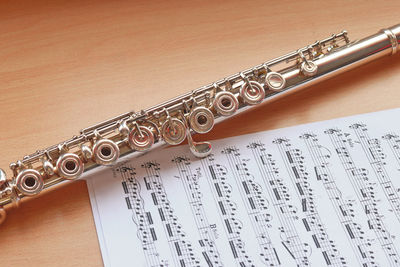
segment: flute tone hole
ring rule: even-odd
[[[230,107],[231,105],[231,100],[227,98],[225,98],[221,100],[221,104],[225,107]]]
[[[72,161],[67,161],[65,164],[66,169],[70,171],[71,171],[75,170],[76,166],[76,163],[75,162],[71,160]]]
[[[34,177],[30,176],[29,176],[25,179],[24,183],[26,187],[27,186],[29,188],[31,188],[35,186],[36,184],[36,179]]]
[[[199,115],[197,119],[197,121],[200,125],[204,125],[206,124],[208,120],[206,116],[204,115]]]
[[[102,147],[101,150],[101,154],[106,157],[111,155],[112,152],[110,147],[106,146],[107,147]]]

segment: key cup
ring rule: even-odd
[[[149,149],[154,143],[154,136],[151,130],[148,128],[144,126],[140,126],[137,124],[135,124],[135,128],[130,131],[128,137],[128,143],[130,147],[134,150],[139,151],[145,151]]]
[[[181,143],[185,140],[186,136],[186,130],[185,126],[183,122],[176,118],[171,118],[169,117],[163,124],[161,128],[161,130],[162,136],[165,142],[171,145],[177,145]]]
[[[73,180],[79,178],[82,174],[84,170],[84,165],[82,161],[78,155],[71,153],[66,153],[61,155],[57,161],[56,165],[56,169],[59,175],[64,178],[69,180]]]
[[[120,155],[120,150],[117,144],[111,140],[107,139],[99,139],[101,140],[97,141],[93,147],[93,156],[96,162],[97,163],[103,165],[111,165],[115,163],[118,159]]]
[[[24,194],[30,196],[35,195],[41,192],[44,186],[44,184],[42,176],[37,170],[33,169],[25,169],[18,174],[16,180],[16,186],[19,191]]]
[[[213,127],[214,125],[214,116],[212,112],[207,108],[203,107],[197,107],[192,110],[192,111],[189,116],[189,123],[191,127],[191,129],[197,133],[201,133],[200,134],[209,132]]]
[[[213,102],[213,106],[217,113],[222,116],[229,116],[233,114],[237,111],[238,107],[239,106],[238,101],[234,94],[230,92],[226,91],[222,91],[218,93],[217,93]]]

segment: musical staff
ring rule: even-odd
[[[292,183],[296,190],[297,195],[302,204],[302,210],[306,217],[302,219],[307,231],[311,233],[316,247],[320,250],[328,266],[346,266],[346,262],[337,248],[334,241],[329,236],[326,228],[317,210],[317,206],[315,202],[315,197],[309,182],[309,174],[305,168],[304,163],[305,159],[301,150],[293,147],[288,138],[278,138],[273,141],[279,149],[281,156],[284,161]]]
[[[97,173],[88,182],[96,225],[105,266],[196,267],[221,267],[286,266],[367,267],[400,266],[400,224],[398,207],[400,190],[400,138],[396,133],[400,133],[400,109],[387,111],[281,129],[213,142],[214,154],[202,159],[189,155],[184,146],[163,149],[153,153],[146,153],[114,167]]]
[[[382,137],[385,141],[386,140],[398,164],[399,167],[400,165],[400,140],[399,135],[395,134],[397,133],[391,132],[393,133],[386,134]]]
[[[133,215],[132,218],[137,227],[137,237],[141,240],[143,251],[145,255],[147,266],[154,267],[158,266],[161,267],[168,266],[168,264],[165,260],[161,260],[155,244],[157,237],[155,229],[153,225],[153,221],[151,213],[145,210],[143,200],[140,195],[141,188],[136,176],[135,168],[131,164],[121,165],[113,169],[122,177],[122,188],[126,197],[125,199],[128,210],[132,210]]]
[[[261,249],[260,255],[263,263],[268,266],[280,266],[281,263],[276,250],[272,243],[272,242],[268,233],[268,228],[270,228],[270,224],[271,216],[268,212],[268,201],[264,198],[261,186],[256,183],[253,175],[250,173],[245,160],[241,158],[239,150],[236,147],[232,146],[223,149],[222,153],[226,155],[229,162],[231,172],[234,174],[235,180],[239,189],[240,195],[244,204],[252,225],[252,228],[256,235],[258,243]]]
[[[387,199],[391,206],[392,210],[396,217],[400,223],[400,199],[397,191],[387,171],[385,166],[387,162],[385,160],[386,156],[384,152],[379,139],[375,138],[370,138],[368,133],[368,129],[365,124],[360,123],[356,123],[349,126],[354,132],[363,149],[364,152],[372,168]]]
[[[214,155],[211,155],[201,161],[203,168],[206,174],[207,179],[214,198],[217,204],[219,214],[224,224],[225,233],[227,237],[231,251],[237,265],[241,267],[255,266],[252,259],[251,259],[246,250],[245,244],[241,236],[242,222],[238,219],[236,203],[232,201],[232,195],[231,186],[227,180],[227,169],[223,166],[215,161]]]
[[[315,166],[314,169],[317,180],[321,182],[329,199],[331,204],[334,209],[349,243],[357,259],[360,266],[372,266],[376,267],[380,265],[376,261],[375,254],[373,250],[371,241],[366,236],[365,231],[359,223],[355,219],[354,201],[344,198],[336,182],[336,176],[329,166],[331,166],[330,157],[331,159],[330,151],[325,149],[318,141],[317,135],[310,133],[306,133],[299,136],[304,141]]]
[[[283,178],[279,178],[279,170],[271,154],[266,153],[265,145],[259,141],[250,143],[247,147],[251,149],[253,157],[256,162],[264,182],[268,193],[271,204],[274,208],[278,217],[281,226],[280,228],[282,244],[288,252],[295,262],[297,266],[311,266],[310,261],[311,249],[308,243],[305,243],[300,236],[296,228],[295,223],[298,218],[296,207],[291,202],[291,197]]]
[[[183,185],[188,202],[191,208],[193,217],[194,217],[198,232],[201,238],[199,242],[202,249],[202,254],[206,262],[209,267],[218,266],[223,266],[218,249],[215,243],[216,236],[211,224],[208,221],[202,199],[202,195],[198,181],[199,178],[197,174],[191,171],[189,158],[182,156],[174,157],[173,161],[176,165],[180,175],[180,179]]]
[[[324,132],[328,135],[336,153],[339,157],[346,174],[352,185],[354,192],[363,208],[363,210],[368,219],[368,223],[369,229],[375,233],[376,239],[379,243],[391,267],[400,265],[400,258],[395,245],[382,217],[381,213],[377,207],[378,199],[376,198],[375,185],[370,180],[368,172],[365,168],[361,168],[356,165],[348,148],[347,149],[348,142],[347,138],[339,128],[330,128]]]
[[[147,190],[151,191],[151,196],[154,204],[158,209],[159,215],[163,224],[165,234],[169,244],[171,253],[174,259],[175,265],[183,267],[188,266],[200,266],[200,261],[195,256],[191,243],[186,239],[186,235],[178,221],[173,209],[170,204],[161,179],[159,163],[152,161],[148,161],[141,166],[145,169],[147,174],[144,178],[145,185]]]

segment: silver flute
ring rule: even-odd
[[[210,154],[212,145],[208,142],[195,142],[190,135],[197,133],[201,134],[209,132],[217,122],[247,108],[278,98],[294,91],[324,80],[348,70],[385,56],[395,54],[400,47],[400,23],[361,40],[351,42],[344,31],[284,55],[202,87],[155,106],[137,112],[131,111],[84,129],[70,139],[23,157],[23,159],[10,164],[13,177],[7,178],[5,172],[0,169],[0,224],[6,219],[6,206],[18,206],[20,198],[36,195],[46,188],[51,187],[67,180],[76,180],[86,171],[100,165],[112,165],[122,156],[134,152],[145,152],[156,144],[178,145],[187,139],[191,152],[198,157],[204,157]]]

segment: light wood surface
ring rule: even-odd
[[[391,25],[399,23],[400,0],[379,1],[349,0],[322,1],[318,0],[290,1],[104,1],[46,1],[2,0],[0,4],[0,164],[5,169],[10,162],[20,159],[24,155],[57,143],[78,133],[81,128],[130,110],[144,108],[298,48],[346,28],[351,39],[363,37]],[[19,209],[11,210],[5,223],[0,228],[0,266],[101,266],[102,262],[85,182],[79,181],[45,193],[39,197],[24,201]],[[194,137],[198,139],[213,139],[355,114],[400,107],[400,54],[370,64],[305,90],[236,117],[217,126],[210,134]]]

